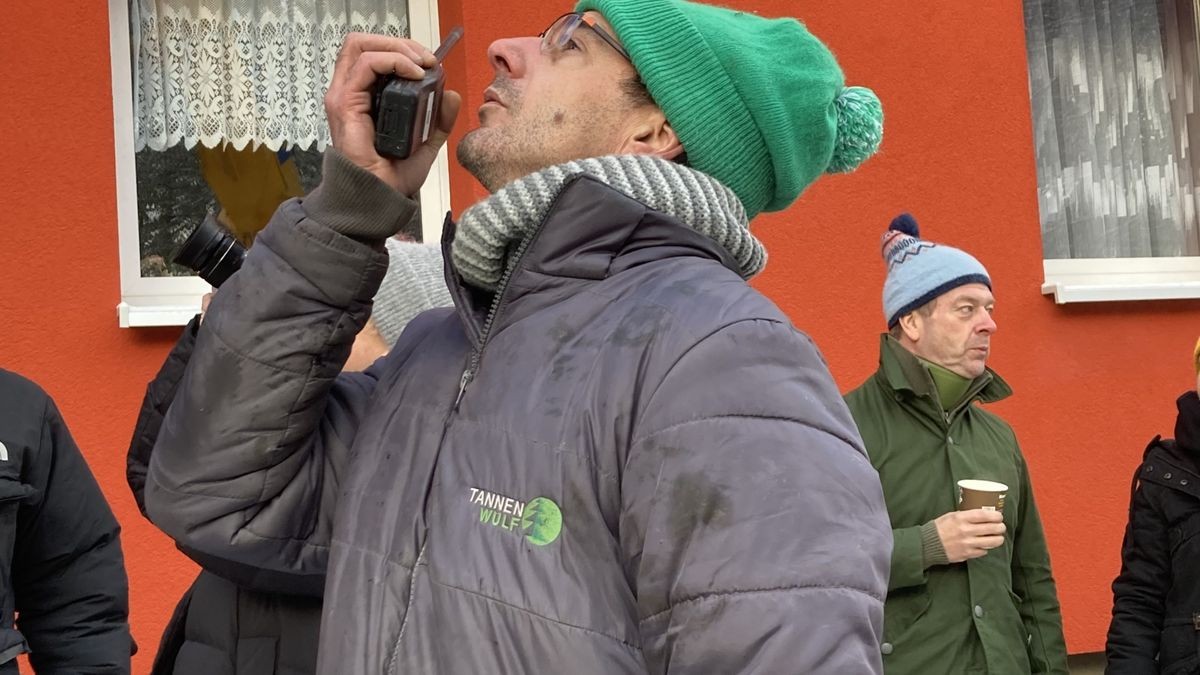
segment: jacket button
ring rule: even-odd
[[[974,615],[978,618],[983,618],[984,614],[984,610],[981,605],[975,605],[974,610]]]
[[[1170,472],[1166,472],[1163,477],[1168,480],[1171,479],[1172,475]]]
[[[1148,472],[1153,472],[1154,468],[1153,465],[1147,465],[1146,470]]]
[[[1187,479],[1183,479],[1180,481],[1180,485],[1182,486],[1186,486],[1190,483],[1189,482]]]
[[[892,654],[894,649],[891,643],[886,642],[881,645],[881,653],[884,655],[888,655]]]

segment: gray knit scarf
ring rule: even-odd
[[[734,193],[715,179],[703,173],[670,161],[642,155],[617,155],[568,162],[541,170],[509,184],[462,214],[451,250],[453,263],[467,284],[495,292],[508,266],[517,262],[508,258],[537,228],[565,183],[575,175],[586,173],[654,210],[673,216],[719,245],[737,262],[741,276],[748,279],[762,270],[766,261],[765,248],[751,233],[743,205]]]

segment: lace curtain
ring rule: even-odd
[[[1194,153],[1200,146],[1200,54],[1197,50],[1195,0],[1024,0],[1025,17],[1044,250],[1045,258],[1092,258],[1200,255],[1196,203],[1200,193],[1200,162]]]
[[[274,151],[286,146],[306,149],[314,143],[323,151],[330,139],[322,102],[338,49],[346,33],[356,31],[408,36],[406,0],[130,0],[130,27],[133,68],[136,149],[163,150],[182,142],[190,149],[198,143],[211,148],[228,141],[237,149],[265,145]]]

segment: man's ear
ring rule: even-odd
[[[922,330],[921,319],[919,312],[913,311],[901,317],[898,322],[903,335],[911,342],[917,342],[921,336]]]
[[[617,154],[633,154],[650,155],[669,160],[676,158],[685,151],[673,128],[659,109],[653,106],[652,111],[641,114],[629,127],[617,150]]]

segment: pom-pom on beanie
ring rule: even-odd
[[[820,174],[851,172],[878,150],[882,137],[882,106],[871,89],[845,86],[842,72],[830,50],[793,18],[767,18],[718,6],[677,0],[580,0],[575,11],[597,11],[610,22],[646,86],[679,137],[692,167],[716,178],[735,192],[751,218],[761,212],[786,209]]]

